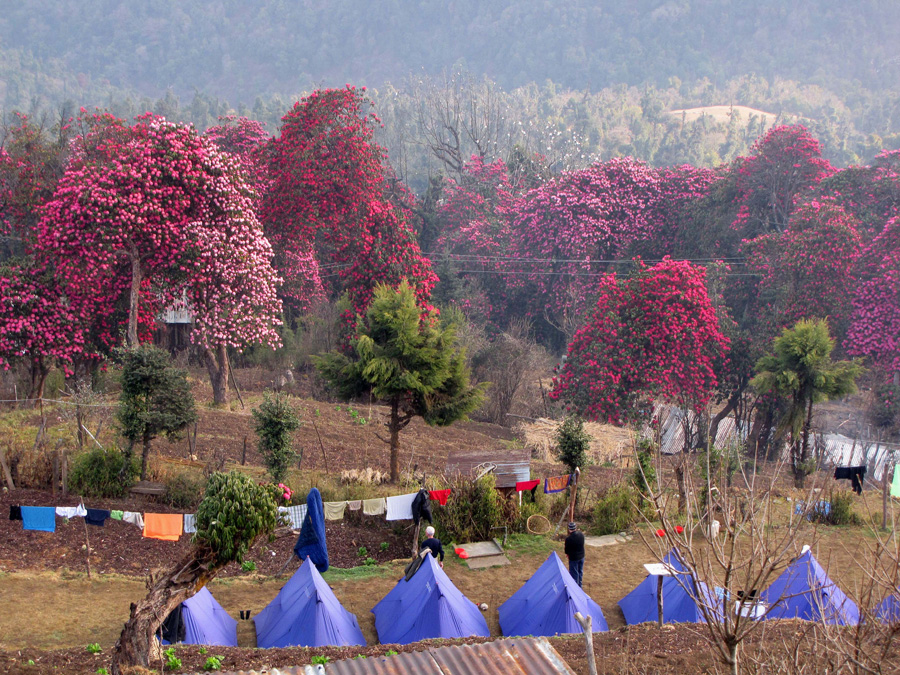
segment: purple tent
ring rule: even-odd
[[[795,618],[810,620],[824,620],[827,624],[842,625],[856,625],[859,621],[859,610],[855,603],[846,596],[827,575],[810,551],[806,551],[789,565],[786,570],[760,595],[760,600],[769,607],[764,619]]]
[[[264,610],[254,618],[257,634],[257,646],[261,648],[298,646],[312,647],[357,645],[366,646],[356,617],[342,606],[313,563],[308,558]]]
[[[429,638],[457,638],[473,636],[489,637],[490,633],[485,620],[477,606],[465,597],[453,584],[432,555],[426,555],[419,569],[409,580],[401,579],[396,585],[372,610],[379,639],[382,644],[394,643],[407,644]]]
[[[896,623],[900,622],[900,598],[897,594],[893,594],[886,597],[876,608],[876,616],[877,620],[883,623]]]
[[[522,587],[499,608],[499,620],[502,633],[507,636],[518,635],[550,636],[569,633],[581,633],[582,629],[574,617],[576,612],[592,617],[592,629],[599,632],[609,630],[601,608],[579,587],[554,551]]]
[[[697,598],[703,598],[708,609],[718,607],[718,603],[706,584],[701,581],[695,585],[690,575],[683,574],[663,577],[662,590],[664,623],[691,622],[695,623],[706,622],[702,610],[697,603]],[[657,597],[658,587],[658,576],[648,575],[635,589],[618,602],[628,625],[658,621]],[[679,558],[677,550],[673,548],[663,559],[664,563],[680,572],[686,571]]]
[[[215,599],[205,585],[194,595],[183,602],[181,606],[181,618],[184,628],[184,637],[182,642],[186,644],[193,644],[227,646],[237,646],[237,621],[233,619]]]

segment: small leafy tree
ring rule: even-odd
[[[757,364],[758,375],[752,381],[754,388],[762,394],[772,392],[786,401],[787,411],[781,423],[781,432],[790,432],[790,456],[795,485],[802,489],[806,477],[814,468],[810,460],[809,445],[814,403],[843,397],[856,391],[855,381],[864,370],[857,361],[832,361],[831,356],[834,345],[825,320],[801,320],[792,328],[784,330],[781,336],[775,339],[773,353],[760,359]]]
[[[264,462],[275,482],[282,482],[286,477],[288,468],[299,455],[293,450],[291,435],[300,425],[300,421],[285,397],[278,394],[272,396],[267,393],[262,404],[252,411],[255,422],[255,431],[259,438],[258,447]]]
[[[214,578],[223,567],[231,562],[240,562],[259,536],[271,533],[276,527],[278,512],[273,488],[256,484],[253,479],[237,472],[213,474],[206,483],[205,496],[196,513],[197,530],[191,550],[168,569],[151,575],[148,585],[149,591],[144,599],[131,605],[131,614],[115,647],[112,665],[112,675],[120,675],[133,670],[135,666],[149,668],[151,640],[171,611]]]
[[[395,289],[387,285],[379,285],[364,319],[359,319],[358,336],[351,341],[351,357],[337,351],[316,358],[316,366],[342,399],[349,400],[367,392],[390,405],[390,414],[386,426],[391,437],[382,440],[390,446],[390,470],[392,483],[399,479],[399,434],[415,416],[421,416],[428,425],[446,426],[464,418],[481,404],[486,384],[471,386],[463,350],[457,349],[454,326],[441,326],[433,316],[418,306],[413,287],[404,281]]]
[[[170,440],[178,440],[187,428],[197,420],[197,412],[185,371],[172,366],[169,355],[165,351],[151,345],[141,345],[122,352],[121,392],[118,413],[118,418],[122,434],[128,442],[125,459],[130,462],[134,446],[138,442],[143,443],[140,479],[145,480],[147,473],[147,462],[153,440],[161,434]]]
[[[556,452],[557,458],[569,468],[570,472],[574,472],[576,468],[585,467],[589,462],[588,452],[590,445],[591,437],[584,429],[584,424],[582,419],[576,415],[569,415],[559,427],[556,436],[557,447]]]

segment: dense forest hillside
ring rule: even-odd
[[[618,83],[666,85],[674,78],[691,81],[707,78],[717,87],[732,77],[748,74],[813,83],[832,88],[852,82],[870,89],[895,87],[900,67],[900,52],[894,38],[900,15],[900,4],[884,0],[859,0],[853,3],[713,0],[635,0],[631,2],[507,0],[402,0],[366,5],[350,0],[249,2],[234,0],[150,0],[140,3],[62,0],[27,0],[7,5],[0,19],[5,104],[22,106],[37,91],[55,89],[78,101],[82,90],[96,92],[111,86],[156,97],[170,88],[181,97],[199,90],[234,101],[276,92],[292,95],[316,85],[340,85],[347,81],[375,86],[421,72],[431,74],[458,66],[488,76],[507,89],[548,79],[568,88],[595,90]]]

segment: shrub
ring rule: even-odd
[[[220,670],[222,666],[224,660],[224,656],[211,656],[206,659],[204,666],[204,669],[208,671]]]
[[[364,546],[360,546],[358,549],[358,556],[361,557],[366,557],[368,552],[367,553],[367,548]]]
[[[251,572],[256,571],[257,567],[256,563],[251,560],[244,560],[241,564],[241,569],[246,572]]]
[[[598,500],[594,510],[592,532],[598,535],[614,534],[627,530],[642,519],[643,514],[638,504],[640,497],[632,486],[624,484],[620,484],[610,488]]]
[[[202,499],[205,482],[202,478],[194,476],[186,472],[180,472],[166,476],[163,481],[168,489],[162,499],[163,502],[174,508],[185,509],[193,509],[197,507]]]
[[[886,428],[894,425],[900,422],[900,386],[889,384],[883,384],[875,389],[873,400],[870,410],[870,415],[873,423],[878,427]]]
[[[255,431],[259,438],[258,447],[264,462],[275,482],[283,482],[287,475],[288,468],[299,456],[292,448],[291,434],[300,426],[300,420],[285,398],[277,393],[273,396],[266,393],[263,401],[258,408],[251,411],[255,421]]]
[[[489,474],[476,481],[460,477],[449,481],[452,491],[452,495],[447,504],[440,509],[435,527],[441,539],[447,542],[454,541],[458,542],[481,541],[491,538],[493,534],[491,528],[498,526],[515,524],[515,519],[509,520],[504,513],[503,499],[495,488],[496,483],[493,475]]]
[[[69,475],[69,484],[72,491],[83,496],[98,498],[115,498],[123,496],[132,485],[139,472],[139,462],[132,458],[130,465],[126,467],[126,456],[114,447],[107,450],[94,448],[74,457]]]
[[[590,462],[588,454],[591,438],[584,429],[582,419],[577,416],[568,416],[558,429],[556,437],[557,446],[556,453],[557,458],[569,468],[570,472],[574,472],[575,468],[587,466]]]
[[[390,544],[387,542],[381,542],[380,545],[380,549],[382,552],[386,552],[389,548]]]
[[[166,658],[165,668],[169,670],[180,670],[182,667],[182,660],[176,656],[175,648],[171,647],[162,652]]]
[[[841,490],[833,493],[831,497],[831,507],[830,511],[824,519],[827,524],[836,525],[856,525],[860,524],[861,520],[853,510],[854,495],[851,491]]]
[[[330,660],[329,656],[319,655],[315,655],[311,657],[311,664],[319,664],[323,665],[327,664]]]
[[[98,654],[102,651],[101,646],[97,643],[91,643],[86,646],[86,651],[91,654]]]

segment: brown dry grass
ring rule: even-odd
[[[609,462],[619,466],[630,466],[633,440],[633,432],[624,428],[588,421],[584,421],[584,429],[592,438],[589,452],[592,462],[598,465]],[[524,441],[527,448],[531,449],[534,457],[542,461],[554,461],[553,454],[559,421],[541,418],[533,422],[523,422],[516,426],[516,432]]]

